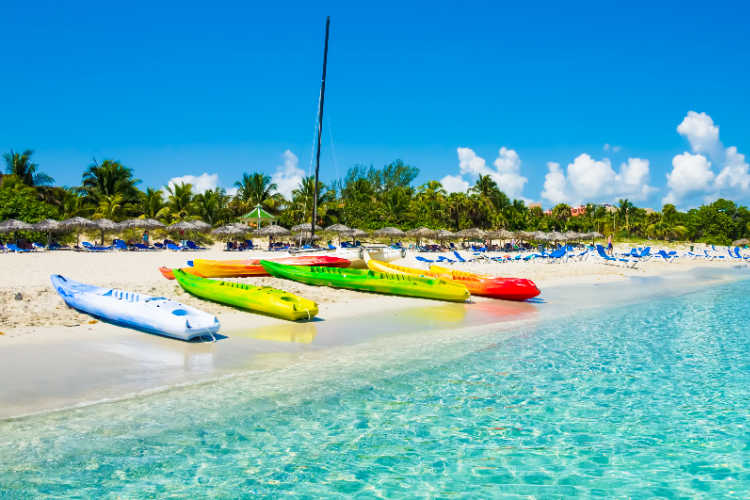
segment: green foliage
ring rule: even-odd
[[[165,190],[152,188],[141,191],[131,169],[114,160],[94,161],[83,173],[81,187],[47,186],[53,180],[39,171],[39,166],[31,160],[33,152],[29,150],[20,153],[11,151],[3,155],[9,175],[0,178],[0,219],[17,218],[31,222],[45,218],[104,217],[114,220],[139,216],[159,219],[167,223],[197,217],[216,226],[234,221],[258,204],[278,214],[280,224],[288,226],[311,221],[313,200],[318,199],[318,225],[340,223],[367,230],[389,225],[407,229],[424,226],[436,229],[458,230],[473,227],[491,229],[598,232],[629,240],[650,238],[677,241],[687,240],[723,244],[750,236],[750,210],[724,198],[682,213],[674,205],[666,204],[658,212],[637,207],[628,199],[619,199],[616,207],[593,204],[586,205],[585,214],[573,217],[569,205],[559,204],[545,214],[539,206],[527,207],[522,200],[511,200],[490,176],[480,176],[468,192],[448,194],[439,181],[429,181],[417,187],[412,185],[420,170],[397,159],[379,169],[372,166],[356,165],[349,169],[344,177],[328,185],[321,182],[316,194],[312,177],[304,178],[288,200],[279,194],[270,176],[257,172],[243,175],[234,185],[239,189],[234,197],[219,188],[195,195],[190,184],[169,185]]]
[[[33,186],[50,184],[55,181],[48,175],[38,171],[38,164],[32,162],[30,157],[34,154],[32,150],[26,150],[21,153],[15,152],[11,149],[8,153],[2,154],[6,164],[6,170],[8,174],[14,175],[24,183],[29,186]]]
[[[39,199],[34,188],[28,186],[14,175],[3,176],[0,188],[0,220],[4,220],[13,218],[31,223],[40,221],[47,218],[57,218],[59,214],[58,210],[53,206]]]

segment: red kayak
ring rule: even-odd
[[[443,278],[450,279],[463,284],[467,287],[472,294],[479,295],[509,300],[523,301],[538,296],[540,291],[534,282],[530,280],[521,278],[512,278],[496,277],[488,275],[460,271],[442,267],[434,264],[430,266],[430,271]]]
[[[213,278],[263,276],[269,275],[260,263],[260,259],[248,260],[218,260],[196,259],[192,261],[192,267],[182,270],[192,269],[191,273],[202,277]],[[267,260],[284,264],[294,265],[330,267],[347,267],[351,264],[349,260],[337,257],[325,256],[294,256]],[[162,271],[163,275],[169,279],[174,279],[167,276],[168,272]]]

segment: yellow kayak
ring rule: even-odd
[[[313,318],[318,312],[318,307],[316,303],[285,291],[269,287],[260,287],[247,284],[207,279],[186,273],[180,269],[174,269],[173,273],[180,286],[188,292],[201,298],[289,320],[307,320]]]

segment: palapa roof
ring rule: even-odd
[[[61,229],[61,225],[60,221],[52,219],[46,219],[34,224],[33,225],[34,230],[50,232],[59,230]]]
[[[347,226],[343,224],[334,224],[325,228],[325,231],[333,232],[338,233],[345,233],[350,232],[353,230]]]
[[[96,224],[92,221],[88,219],[81,217],[77,216],[65,220],[61,222],[61,226],[65,228],[89,228],[96,227]]]
[[[395,227],[384,227],[373,232],[377,236],[387,236],[391,237],[398,236],[404,236],[406,233],[400,229]]]
[[[296,233],[303,232],[312,232],[312,223],[307,223],[297,224],[291,228],[291,231]],[[324,229],[316,224],[315,226],[315,230],[318,231]]]
[[[116,223],[106,218],[100,218],[102,219],[97,219],[93,221],[98,229],[103,230],[117,230],[121,227]]]
[[[407,235],[411,236],[422,237],[435,237],[438,231],[423,226],[418,228],[407,231]]]
[[[481,238],[485,236],[486,232],[478,228],[470,228],[468,229],[464,229],[457,232],[456,235],[465,238]]]
[[[21,230],[31,230],[34,228],[31,224],[15,219],[9,219],[0,223],[0,232],[11,232]]]
[[[289,230],[281,226],[277,225],[269,225],[257,231],[256,234],[263,236],[273,236],[286,235],[291,234]]]

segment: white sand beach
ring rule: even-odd
[[[670,263],[656,258],[639,264],[635,269],[607,265],[596,259],[582,262],[552,263],[540,260],[516,263],[479,262],[455,264],[456,268],[503,276],[525,277],[534,280],[542,291],[538,302],[522,303],[474,297],[466,305],[310,286],[269,277],[237,279],[252,283],[277,287],[314,300],[319,303],[319,314],[314,322],[296,323],[254,314],[198,299],[184,292],[175,281],[165,280],[157,269],[161,265],[179,267],[192,258],[222,259],[279,257],[268,252],[229,253],[213,249],[199,252],[130,252],[116,253],[42,252],[22,255],[0,254],[0,301],[0,377],[18,380],[0,391],[1,418],[105,400],[226,376],[241,371],[277,368],[297,361],[304,355],[358,343],[387,335],[432,331],[455,332],[471,328],[560,316],[577,309],[606,305],[612,301],[640,300],[668,281],[672,287],[685,288],[731,278],[745,264],[730,260],[680,259]],[[49,275],[55,273],[100,286],[115,287],[172,298],[218,315],[223,338],[215,343],[188,343],[106,324],[67,307],[49,283]],[[395,263],[424,268],[411,252]],[[707,276],[696,278],[701,270],[707,270]],[[656,278],[639,281],[632,278]]]

